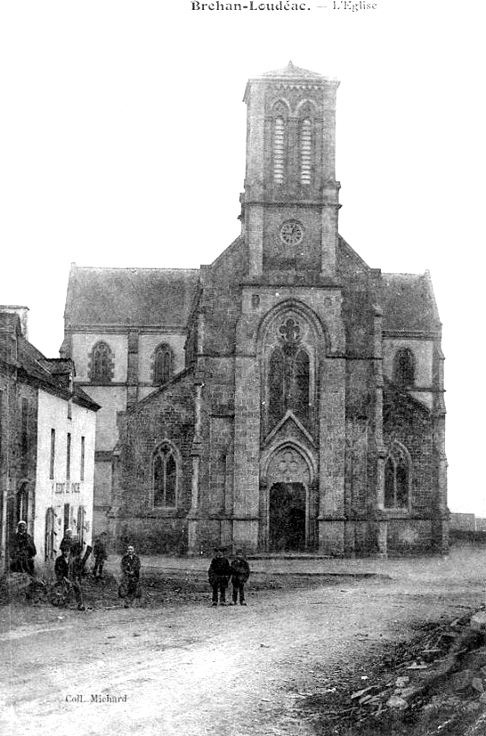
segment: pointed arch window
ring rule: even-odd
[[[173,376],[173,353],[171,347],[166,343],[159,345],[155,351],[153,367],[153,381],[154,385],[161,385],[167,382]]]
[[[310,362],[308,353],[300,341],[300,328],[295,320],[289,317],[279,328],[279,343],[271,353],[268,366],[269,422],[272,427],[290,410],[301,420],[305,422],[309,417]]]
[[[153,486],[154,490],[153,503],[154,507],[177,507],[178,464],[175,450],[169,443],[165,443],[158,447],[154,454],[153,463]]]
[[[389,453],[385,463],[385,487],[384,502],[386,508],[392,508],[408,510],[410,499],[410,463],[408,455],[403,447],[395,442]]]
[[[415,381],[415,361],[413,352],[407,348],[401,348],[395,353],[393,367],[393,381],[399,386],[404,387],[414,385]]]
[[[274,119],[273,140],[273,176],[275,183],[280,184],[285,181],[286,158],[285,133],[285,120],[283,116],[280,115]]]
[[[311,166],[312,156],[312,121],[307,118],[302,121],[300,128],[300,172],[301,184],[310,186],[312,178],[312,170]]]
[[[114,374],[114,363],[112,351],[109,345],[105,342],[100,341],[94,346],[91,354],[90,365],[90,380],[93,382],[106,383],[111,382]]]

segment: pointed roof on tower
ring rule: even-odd
[[[319,73],[308,70],[294,65],[292,61],[289,61],[287,66],[281,69],[276,70],[263,73],[261,77],[300,78],[316,78],[325,79],[325,77]]]
[[[319,73],[302,68],[294,65],[290,60],[286,67],[279,69],[266,72],[258,76],[249,79],[245,90],[244,101],[246,101],[248,97],[250,87],[254,84],[267,84],[273,81],[294,84],[299,84],[306,83],[307,85],[312,84],[321,86],[326,85],[339,86],[339,80],[333,77],[327,77]]]

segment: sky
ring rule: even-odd
[[[95,0],[2,0],[0,10],[0,303],[29,306],[29,338],[45,355],[56,358],[63,336],[63,313],[70,263],[86,266],[195,268],[212,262],[239,234],[239,194],[243,189],[247,111],[242,101],[247,79],[292,63],[341,80],[338,92],[336,174],[341,183],[340,233],[369,265],[384,271],[419,273],[430,270],[442,323],[445,364],[450,509],[486,516],[486,488],[481,463],[486,399],[480,388],[485,356],[482,337],[484,220],[486,154],[485,135],[483,12],[479,3],[466,5],[448,0],[379,0],[374,1],[308,0],[304,10],[196,10],[190,0]]]

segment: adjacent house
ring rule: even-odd
[[[92,533],[94,459],[96,416],[99,406],[74,383],[74,363],[70,360],[45,358],[26,338],[27,307],[0,307],[0,435],[1,551],[3,569],[8,568],[10,544],[19,520],[25,520],[37,548],[36,567],[49,567],[59,550],[59,544],[66,528],[70,527],[89,545]]]

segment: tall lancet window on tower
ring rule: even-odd
[[[285,178],[285,120],[281,117],[277,117],[274,122],[273,155],[273,169],[274,181],[279,184],[284,182]]]
[[[300,131],[300,173],[301,183],[304,185],[310,185],[312,177],[311,163],[312,155],[312,122],[308,119],[304,119],[301,124]]]

